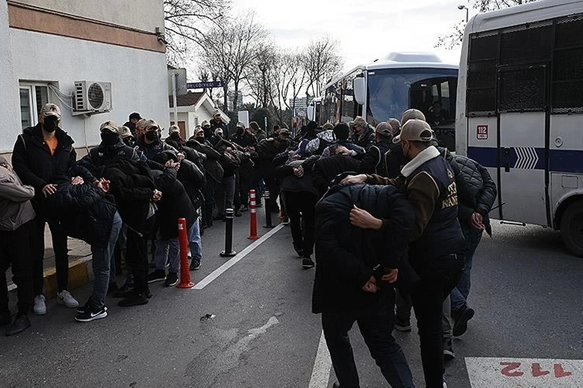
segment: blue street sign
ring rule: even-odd
[[[196,89],[213,88],[224,87],[224,82],[220,80],[218,81],[199,82],[187,83],[186,85],[188,90],[189,89]]]

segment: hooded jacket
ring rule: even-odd
[[[414,222],[414,210],[405,197],[394,186],[378,186],[363,184],[334,185],[316,205],[316,219],[315,228],[316,232],[315,247],[317,265],[313,293],[312,311],[316,313],[349,311],[366,309],[377,305],[381,297],[380,293],[390,292],[392,285],[382,283],[378,294],[365,293],[362,288],[373,274],[373,268],[378,264],[385,268],[400,268],[406,259],[407,246]],[[362,229],[351,225],[349,215],[353,204],[369,212],[374,216],[388,220],[384,228],[380,230]]]

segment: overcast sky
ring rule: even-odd
[[[460,49],[448,50],[439,50],[434,48],[439,36],[451,33],[455,24],[465,19],[467,11],[458,9],[458,5],[466,5],[469,9],[469,17],[475,14],[467,0],[284,0],[233,0],[234,15],[245,15],[251,10],[255,12],[256,20],[269,31],[277,46],[292,49],[308,45],[312,41],[327,35],[339,42],[340,55],[343,59],[346,70],[385,56],[394,51],[428,51],[437,53],[445,62],[459,63]]]

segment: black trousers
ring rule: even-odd
[[[12,265],[13,282],[17,285],[18,307],[18,315],[26,315],[30,308],[32,307],[34,295],[33,290],[33,261],[31,249],[31,243],[34,239],[35,221],[32,220],[24,224],[14,231],[0,231],[0,268],[2,275],[0,275],[0,312],[8,312],[8,292],[5,272]]]
[[[37,216],[34,221],[35,235],[35,240],[32,247],[33,263],[33,280],[34,294],[38,295],[43,292],[44,284],[44,279],[43,275],[44,269],[43,263],[45,251],[45,243],[44,239],[45,223],[48,223],[51,234],[55,259],[55,263],[58,291],[60,292],[68,288],[68,274],[69,268],[67,242],[67,235],[61,225],[56,221],[45,218],[37,212]]]
[[[442,306],[445,299],[458,282],[463,265],[463,257],[453,254],[435,258],[418,260],[410,257],[410,262],[420,277],[420,280],[411,286],[411,298],[417,321],[420,340],[421,354],[424,375],[427,388],[442,388],[444,371],[443,356],[442,311]]]
[[[147,235],[142,234],[133,229],[128,226],[127,235],[127,251],[126,255],[128,263],[132,271],[134,283],[134,290],[139,293],[144,293],[148,287],[147,278],[148,266],[147,243],[148,239]]]
[[[357,322],[361,333],[373,358],[387,381],[394,388],[407,388],[414,387],[412,375],[404,354],[392,335],[394,312],[394,291],[384,291],[377,307],[364,310],[328,313],[322,313],[322,324],[327,345],[330,352],[332,363],[341,388],[359,388],[359,379],[348,334],[354,323]]]
[[[310,257],[313,252],[315,233],[314,224],[315,226],[315,206],[318,199],[316,195],[310,192],[297,192],[285,191],[283,195],[285,206],[286,215],[289,217],[293,243],[295,245],[303,248],[304,257]]]

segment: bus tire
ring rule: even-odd
[[[561,218],[560,228],[563,241],[569,250],[576,256],[583,257],[583,200],[579,200],[567,206]]]

